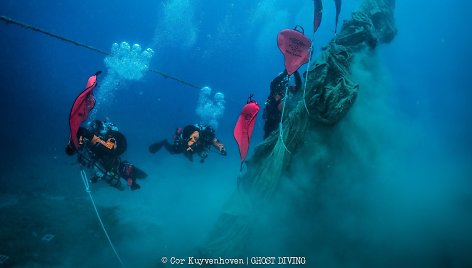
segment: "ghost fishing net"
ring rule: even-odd
[[[282,135],[274,133],[257,146],[252,157],[248,162],[247,172],[239,178],[239,189],[228,201],[214,228],[209,235],[209,239],[202,249],[201,254],[208,256],[232,256],[244,254],[245,245],[251,241],[251,226],[257,219],[258,206],[263,202],[271,199],[276,194],[281,181],[285,176],[297,151],[303,147],[305,140],[310,139],[308,130],[310,126],[322,125],[332,129],[345,116],[355,102],[359,87],[351,77],[351,67],[355,56],[366,51],[374,51],[379,44],[388,43],[395,37],[396,31],[394,17],[395,0],[365,0],[358,11],[354,12],[351,19],[344,22],[341,32],[334,37],[323,49],[319,57],[308,67],[307,78],[307,86],[303,96],[305,103],[301,100],[294,108],[285,110]]]

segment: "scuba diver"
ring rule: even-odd
[[[78,153],[78,160],[81,165],[88,168],[93,168],[95,175],[91,178],[91,182],[95,183],[99,180],[105,180],[111,185],[121,190],[121,177],[126,181],[131,190],[135,190],[140,189],[140,185],[136,183],[136,178],[145,178],[147,174],[128,162],[122,160],[120,156],[127,150],[127,144],[125,136],[121,133],[115,125],[109,122],[104,122],[99,120],[95,120],[91,123],[89,128],[80,127],[77,134],[80,146],[77,151],[70,141],[66,147],[66,154],[71,155]]]
[[[208,155],[208,152],[212,146],[216,148],[222,156],[226,156],[227,154],[225,147],[218,139],[215,134],[215,130],[211,126],[207,125],[196,124],[194,125],[188,125],[183,128],[177,128],[174,135],[172,144],[165,139],[149,146],[149,151],[153,154],[157,152],[163,147],[171,154],[178,154],[182,153],[191,161],[193,161],[193,154],[197,154],[201,157],[200,162],[204,162]]]
[[[263,119],[265,120],[264,129],[264,140],[274,131],[278,129],[281,118],[283,107],[286,100],[287,96],[285,96],[286,88],[289,87],[288,93],[292,92],[292,94],[300,91],[302,84],[302,80],[298,71],[293,72],[294,82],[289,78],[286,70],[285,70],[272,80],[270,86],[270,93],[265,103],[265,107],[263,113]]]

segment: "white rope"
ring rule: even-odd
[[[82,179],[84,183],[85,189],[89,196],[96,214],[102,228],[104,232],[113,251],[121,265],[121,267],[125,268],[126,267],[123,262],[116,250],[113,243],[112,242],[104,225],[101,218],[96,206],[91,192],[87,175],[84,169],[80,169],[82,170],[80,171]]]
[[[281,140],[282,144],[287,151],[291,154],[291,153],[286,146],[284,142],[283,135],[283,123],[282,125],[284,114],[285,108],[288,97],[289,79],[289,77],[291,76],[287,75],[287,80],[285,94],[283,100],[283,105],[281,117],[279,124],[279,140]]]
[[[313,48],[313,42],[315,33],[313,33],[313,36],[311,40],[311,44],[309,52],[310,54],[309,61],[307,67],[306,73],[303,90],[303,103],[306,110],[309,115],[310,115],[310,113],[307,107],[306,100],[306,91],[308,74],[311,63]]]

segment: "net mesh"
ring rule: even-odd
[[[247,243],[251,243],[252,232],[251,227],[259,215],[258,210],[262,203],[269,201],[276,194],[281,181],[286,178],[285,173],[290,170],[292,159],[310,138],[309,127],[321,125],[330,128],[334,128],[350,109],[354,103],[358,94],[359,86],[350,76],[353,60],[356,54],[375,51],[377,45],[392,41],[396,33],[394,18],[395,0],[364,0],[359,10],[353,12],[351,19],[344,22],[342,29],[323,49],[320,56],[308,67],[306,92],[304,96],[308,110],[305,107],[303,101],[299,101],[297,105],[285,111],[282,134],[274,133],[257,146],[252,157],[247,163],[247,172],[239,178],[238,191],[231,196],[212,230],[206,243],[200,250],[200,255],[213,256],[232,256],[244,254]]]

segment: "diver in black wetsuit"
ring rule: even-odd
[[[218,139],[215,134],[215,130],[209,125],[204,125],[196,124],[194,125],[188,125],[183,128],[176,129],[173,139],[173,144],[170,143],[165,139],[149,146],[149,151],[153,154],[157,152],[163,147],[171,154],[178,154],[182,153],[191,161],[193,161],[193,154],[196,153],[200,156],[202,163],[207,158],[209,149],[213,146],[224,156],[227,154],[224,146]]]
[[[80,144],[78,151],[77,149],[79,163],[83,166],[90,168],[94,168],[95,174],[90,181],[95,182],[102,178],[114,187],[121,188],[121,178],[126,180],[131,190],[137,190],[141,186],[135,182],[137,178],[143,178],[147,176],[144,172],[128,162],[122,160],[120,156],[127,150],[127,144],[125,136],[117,129],[115,125],[107,122],[103,122],[99,120],[94,120],[89,128],[80,127],[77,134]],[[66,148],[67,155],[73,155],[76,151],[70,141]]]
[[[292,92],[292,93],[299,92],[302,86],[302,80],[298,71],[293,72],[295,83],[294,85],[289,85],[289,79],[286,69],[285,71],[281,73],[271,81],[270,88],[270,93],[267,99],[263,114],[263,119],[265,120],[264,129],[264,139],[268,137],[273,131],[277,130],[281,118],[283,106],[287,96],[285,97],[286,87],[289,86],[289,93]]]

